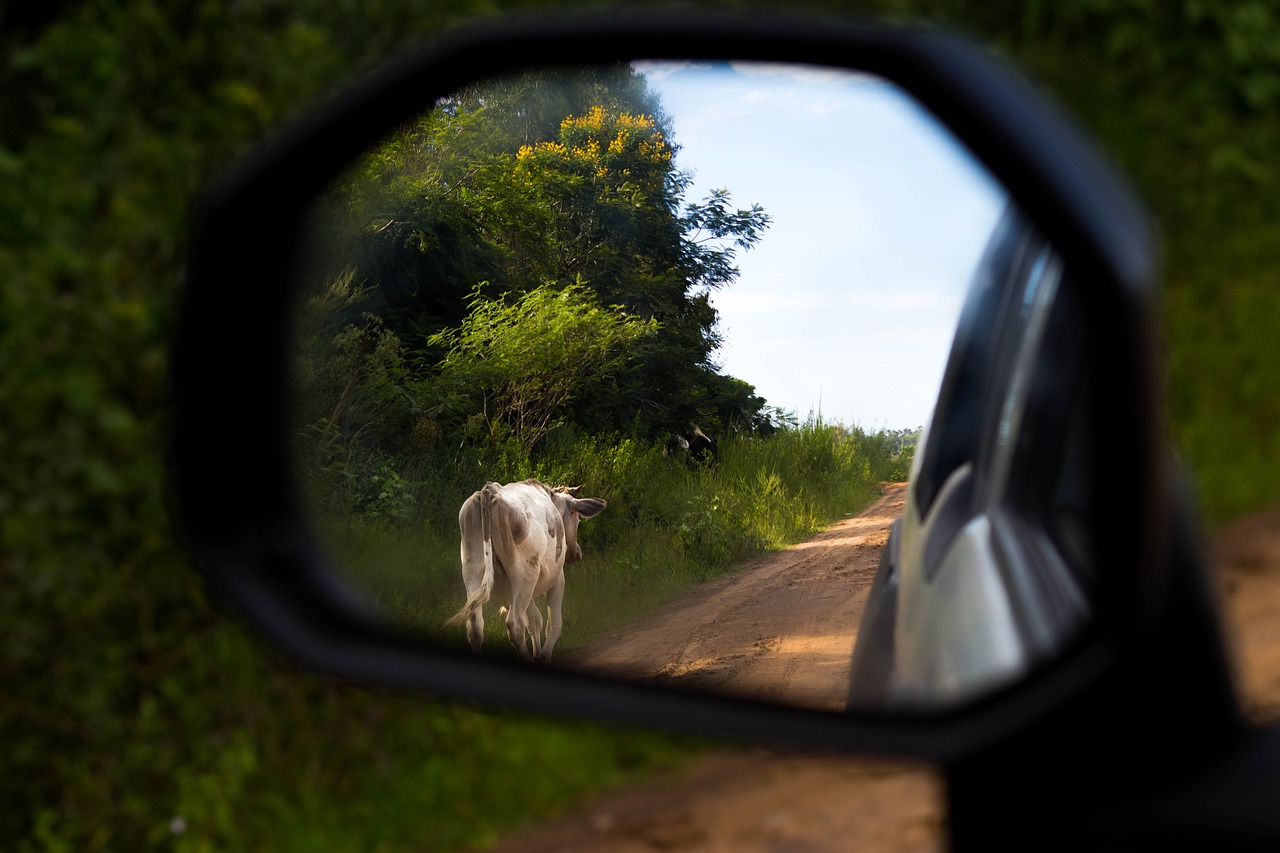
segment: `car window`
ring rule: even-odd
[[[1015,306],[1022,298],[1023,286],[1044,249],[1044,241],[1012,204],[999,222],[978,265],[956,331],[913,492],[919,514],[926,514],[946,479],[963,464],[974,461],[988,443],[983,440],[990,427],[992,394],[1003,385],[1011,361],[1009,348],[1019,335],[1010,332],[1006,319],[1012,302]]]

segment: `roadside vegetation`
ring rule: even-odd
[[[470,454],[473,465],[425,467],[397,476],[401,486],[362,513],[327,516],[322,528],[347,576],[375,602],[381,612],[405,630],[434,636],[461,652],[467,650],[463,629],[440,630],[465,599],[459,564],[458,507],[479,484],[471,473],[480,469],[503,483],[532,476],[552,484],[589,484],[582,494],[606,498],[610,507],[578,530],[585,560],[567,568],[566,629],[557,650],[563,651],[591,642],[605,632],[649,612],[695,584],[725,572],[745,560],[795,542],[844,515],[852,514],[878,495],[880,482],[906,480],[912,449],[897,447],[892,434],[849,431],[815,417],[766,438],[731,437],[721,444],[715,465],[669,457],[662,445],[558,435],[553,449],[534,460],[514,448]],[[486,654],[507,654],[512,650],[501,619],[486,621]]]
[[[867,433],[810,416],[806,422],[767,404],[747,381],[723,374],[713,359],[721,337],[707,294],[735,282],[735,253],[751,249],[767,232],[771,217],[758,205],[734,208],[728,188],[691,202],[660,102],[629,65],[606,69],[539,72],[487,82],[448,99],[406,125],[354,166],[319,204],[308,294],[300,303],[294,369],[298,391],[296,468],[346,573],[399,625],[435,635],[464,599],[458,561],[458,508],[482,484],[536,478],[608,500],[609,510],[580,529],[590,562],[573,568],[565,648],[582,643],[751,556],[790,543],[864,504],[885,479],[906,479],[912,452],[906,433]],[[715,458],[693,459],[676,442],[697,427],[716,437]],[[509,647],[497,618],[486,625],[499,654]],[[464,650],[463,631],[452,630],[445,641]]]
[[[174,0],[8,3],[0,15],[0,440],[0,623],[6,640],[0,652],[0,837],[14,850],[455,850],[489,841],[500,829],[548,815],[573,799],[688,755],[694,744],[645,731],[533,717],[329,684],[276,659],[208,601],[169,522],[166,490],[166,358],[182,284],[189,209],[197,189],[313,98],[458,19],[544,5],[533,0],[345,4],[312,0],[193,3]],[[1215,522],[1280,500],[1280,362],[1273,329],[1280,312],[1280,172],[1273,159],[1280,146],[1280,16],[1264,1],[1153,4],[1144,0],[1093,0],[1076,4],[884,0],[857,9],[938,21],[972,32],[1029,69],[1098,136],[1148,202],[1164,234],[1170,430]],[[735,447],[760,452],[810,428],[755,405],[749,388],[687,362],[621,363],[615,380],[662,371],[696,408],[659,415],[631,401],[591,423],[572,400],[560,424],[496,414],[493,405],[516,405],[499,382],[477,401],[461,375],[433,369],[458,346],[473,295],[513,307],[550,281],[591,291],[585,314],[626,304],[607,274],[651,272],[618,263],[617,244],[576,275],[510,267],[503,253],[458,257],[472,269],[427,326],[415,327],[385,290],[347,317],[315,332],[314,342],[336,355],[385,358],[351,386],[386,405],[388,431],[361,430],[352,408],[300,413],[300,459],[327,478],[321,494],[348,501],[353,535],[428,518],[425,490],[424,460],[460,447],[499,458],[492,470],[587,482],[610,500],[610,510],[583,527],[589,562],[617,547],[619,566],[650,561],[642,551],[626,556],[609,531],[616,508],[651,505],[625,494],[600,468],[573,468],[557,443],[618,448],[648,475],[659,433],[690,420],[717,436],[728,473]],[[711,496],[716,476],[669,474],[690,515],[664,519],[696,559],[733,550]],[[628,306],[629,320],[680,334],[682,358],[706,344],[699,287],[656,289],[654,311]],[[519,218],[478,218],[455,197],[422,193],[441,229],[485,228],[540,250],[566,245],[554,218],[522,231]],[[503,201],[530,215],[586,161],[532,143],[524,161],[541,161],[556,178]],[[658,115],[636,100],[581,99],[556,116],[611,122]],[[665,224],[694,221],[693,203],[731,217],[716,252],[750,235],[730,200],[681,198]],[[449,410],[423,411],[405,390],[456,380]],[[334,361],[310,381],[340,392],[352,377]],[[318,274],[315,291],[344,279],[341,265]],[[807,0],[804,7],[849,11],[849,2]],[[687,254],[686,271],[726,256]],[[227,418],[253,418],[228,399]],[[401,248],[415,232],[407,225],[393,236]],[[425,244],[450,232],[419,229]],[[519,169],[519,147],[500,153]],[[747,537],[758,547],[767,525]],[[431,371],[413,353],[431,353]],[[347,281],[357,291],[374,276]]]

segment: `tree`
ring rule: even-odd
[[[457,328],[447,329],[432,337],[432,343],[449,349],[436,367],[430,390],[435,403],[427,412],[436,417],[457,417],[481,414],[489,421],[502,424],[529,449],[563,418],[565,405],[577,396],[588,396],[607,387],[627,364],[629,348],[657,331],[657,322],[629,316],[619,309],[601,307],[589,289],[580,282],[562,288],[546,285],[531,290],[509,304],[498,298],[486,298],[479,286],[472,292],[467,319]]]
[[[576,398],[570,418],[597,431],[628,432],[651,438],[699,422],[709,425],[753,420],[765,402],[752,395],[736,395],[742,410],[727,410],[716,388],[718,369],[711,358],[720,341],[708,293],[736,279],[735,252],[754,246],[770,221],[760,205],[735,210],[728,190],[716,190],[697,204],[684,199],[692,179],[678,168],[661,106],[630,66],[591,71],[530,73],[470,87],[404,126],[346,176],[329,200],[331,229],[315,244],[333,248],[319,266],[327,278],[353,262],[369,296],[358,310],[378,316],[408,349],[410,359],[431,363],[442,356],[436,333],[460,326],[472,306],[470,291],[483,280],[492,296],[528,293],[550,282],[585,281],[603,305],[620,305],[631,315],[657,321],[663,332],[637,343],[636,356],[618,376],[609,395]],[[582,108],[565,115],[563,108],[581,104]]]
[[[641,77],[626,65],[564,71],[548,70],[497,78],[465,88],[400,128],[345,176],[330,199],[333,225],[318,244],[331,249],[318,279],[325,280],[353,262],[367,281],[378,284],[366,309],[375,311],[411,346],[421,346],[433,332],[461,322],[471,289],[482,280],[499,292],[527,290],[549,280],[571,280],[573,272],[555,264],[558,254],[544,232],[545,218],[511,177],[512,162],[520,148],[555,140],[565,116],[588,112],[593,106],[654,116],[660,128],[665,121],[658,103]]]
[[[685,428],[693,421],[724,423],[724,413],[698,406],[698,399],[710,397],[718,371],[710,358],[721,341],[707,291],[730,284],[738,275],[733,263],[735,249],[752,247],[770,223],[760,206],[734,211],[728,190],[715,191],[700,205],[683,201],[691,178],[674,166],[674,149],[653,117],[623,112],[611,113],[599,105],[581,115],[565,117],[555,140],[521,148],[514,159],[510,182],[525,193],[519,214],[523,222],[534,222],[554,254],[546,268],[557,275],[587,278],[600,299],[661,323],[662,335],[647,340],[629,375],[621,378],[612,396],[590,401],[590,411],[579,410],[578,421],[613,431],[635,430],[650,437]],[[752,408],[730,413],[729,418],[749,420],[764,402],[758,398],[740,398]]]

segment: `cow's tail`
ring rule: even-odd
[[[489,600],[494,586],[494,565],[491,522],[491,505],[496,501],[498,496],[495,484],[488,484],[481,490],[479,503],[481,519],[483,563],[484,570],[481,583],[469,597],[465,605],[445,623],[446,627],[457,625],[466,621]]]

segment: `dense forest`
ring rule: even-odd
[[[734,209],[727,189],[696,201],[686,199],[691,174],[679,168],[660,104],[637,72],[626,67],[572,72],[541,72],[476,85],[431,109],[397,133],[343,177],[319,207],[310,263],[316,283],[301,313],[297,377],[304,405],[300,423],[329,446],[359,440],[370,450],[419,449],[482,430],[495,442],[511,437],[530,451],[556,427],[656,442],[699,425],[715,434],[769,432],[782,420],[747,383],[721,374],[713,358],[721,338],[708,294],[736,279],[735,252],[752,248],[768,227],[769,217],[759,205]]]
[[[266,0],[224,4],[149,0],[5,5],[0,20],[0,418],[0,571],[5,591],[0,600],[0,739],[5,745],[0,834],[15,849],[458,849],[591,790],[687,752],[687,745],[653,733],[565,723],[348,688],[312,678],[273,658],[208,604],[168,519],[165,474],[167,353],[182,282],[188,212],[199,187],[322,93],[456,21],[544,5],[538,2],[344,3]],[[1280,498],[1280,363],[1273,327],[1280,310],[1280,171],[1280,13],[1259,0],[1212,3],[1099,0],[1070,4],[904,0],[856,4],[810,0],[802,8],[939,22],[969,32],[1020,64],[1095,133],[1148,202],[1165,236],[1168,424],[1212,521],[1224,520]],[[385,239],[438,239],[450,229],[485,229],[452,304],[408,310],[423,293],[368,290],[369,276],[330,274],[314,308],[316,342],[384,354],[390,382],[447,380],[405,359],[407,352],[434,353],[435,365],[469,344],[463,308],[502,311],[545,309],[552,280],[564,314],[594,324],[627,298],[609,287],[654,286],[654,303],[615,328],[643,342],[653,322],[686,335],[674,381],[690,391],[670,411],[638,404],[650,434],[694,418],[769,419],[746,387],[708,370],[697,354],[715,341],[698,295],[732,272],[725,242],[691,247],[682,241],[698,205],[727,215],[727,247],[748,234],[729,199],[686,199],[664,182],[666,219],[640,234],[662,237],[650,256],[683,265],[681,295],[654,268],[622,262],[634,245],[575,246],[553,219],[537,232],[511,228],[498,204],[478,218],[448,194],[424,194],[436,208],[412,210],[395,193],[445,173],[426,170],[384,179],[378,196],[346,196],[349,212],[396,212]],[[516,170],[523,147],[567,178],[579,164],[555,148],[565,117],[618,129],[626,115],[641,139],[663,131],[661,112],[619,89],[616,101],[576,100],[530,135],[513,125],[494,162]],[[467,428],[469,410],[498,402],[472,397],[465,382],[445,412],[392,412],[429,447],[447,430]],[[515,417],[487,418],[482,427],[547,442]],[[431,255],[397,252],[386,263],[417,263],[423,275],[444,275]],[[534,213],[552,186],[500,202]],[[687,519],[711,547],[721,540],[713,518]],[[518,242],[540,266],[520,270],[503,251]],[[624,384],[645,366],[622,361],[609,379]],[[406,144],[430,139],[431,121],[406,131]],[[585,416],[570,400],[555,429]],[[460,102],[457,128],[482,119]]]

